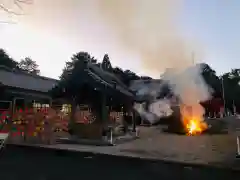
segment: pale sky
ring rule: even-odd
[[[0,47],[6,50],[14,59],[18,61],[27,56],[38,62],[41,71],[41,75],[56,78],[60,75],[66,61],[69,60],[73,53],[81,51],[87,51],[100,60],[102,59],[104,53],[108,53],[111,59],[111,63],[125,69],[129,69],[139,74],[147,74],[139,63],[139,59],[134,54],[130,54],[118,46],[114,34],[104,27],[100,21],[84,8],[86,3],[93,3],[98,0],[35,0],[34,4],[30,6],[24,6],[24,16],[10,16],[3,12],[0,13],[0,21],[9,21],[16,22],[16,24],[0,24]],[[179,26],[184,36],[194,38],[200,40],[205,52],[203,61],[210,64],[216,70],[218,74],[228,71],[232,68],[240,68],[240,51],[237,50],[240,48],[240,1],[236,0],[184,0],[184,7],[179,18]],[[1,2],[5,3],[10,0],[0,0]],[[10,7],[12,4],[6,4]],[[90,10],[94,11],[94,7]]]

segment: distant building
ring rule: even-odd
[[[0,108],[1,110],[8,109],[15,110],[16,108],[20,108],[31,107],[35,105],[39,106],[42,104],[48,105],[51,104],[51,98],[48,93],[48,91],[54,87],[58,82],[58,80],[45,77],[31,74],[17,70],[12,70],[4,66],[0,66]]]
[[[134,106],[141,118],[141,123],[148,123],[152,124],[156,123],[160,120],[160,116],[163,117],[165,116],[162,114],[166,114],[167,117],[170,113],[169,112],[171,111],[170,106],[177,104],[177,99],[173,94],[171,90],[171,89],[166,81],[159,79],[151,79],[145,80],[141,79],[139,80],[135,80],[131,82],[129,87],[131,91],[135,92],[135,104]],[[138,122],[139,124],[139,119]]]
[[[164,81],[160,79],[154,79],[144,80],[140,79],[142,80],[135,80],[131,81],[129,88],[129,89],[135,93],[135,101],[138,102],[150,101],[153,99],[158,99],[171,95],[171,91],[167,83]]]

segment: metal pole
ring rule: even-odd
[[[221,82],[222,88],[222,96],[224,104],[224,115],[226,115],[226,107],[225,96],[224,83],[223,77],[221,77],[222,84]]]

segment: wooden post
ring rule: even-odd
[[[51,108],[52,104],[52,98],[49,98],[49,105]]]
[[[106,134],[107,130],[106,132],[107,128],[107,114],[106,99],[106,95],[103,91],[101,94],[101,114],[100,112],[101,116],[101,124],[103,125],[102,129],[102,133],[104,131],[104,133],[103,133],[105,137],[109,136]]]
[[[132,124],[133,128],[132,126],[132,132],[136,132],[136,119],[135,112],[136,111],[132,110],[132,114],[133,126]]]
[[[236,157],[239,158],[240,158],[240,147],[239,136],[237,136],[237,153]]]
[[[134,106],[134,101],[131,105],[132,115],[132,132],[136,132],[136,114],[135,110],[133,106]]]
[[[75,120],[74,122],[76,107],[76,97],[72,97],[71,104],[71,114],[69,123],[69,127],[71,130],[73,134],[75,130],[74,131],[74,126]]]
[[[101,122],[102,121],[104,125],[105,126],[107,122],[107,113],[108,115],[106,104],[106,96],[103,92],[102,94],[101,109],[101,120],[102,118]]]

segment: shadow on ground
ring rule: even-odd
[[[228,179],[235,180],[240,179],[240,172],[227,169],[220,169],[208,168],[199,166],[193,167],[175,163],[169,163],[157,161],[149,161],[132,158],[118,157],[106,155],[100,155],[89,153],[72,152],[61,150],[54,150],[38,148],[14,146],[9,144],[1,155],[0,162],[0,178],[4,180],[74,180],[85,179],[92,180],[96,179],[115,180],[147,180],[162,179],[160,180],[192,179],[196,180],[213,179],[224,180]]]

